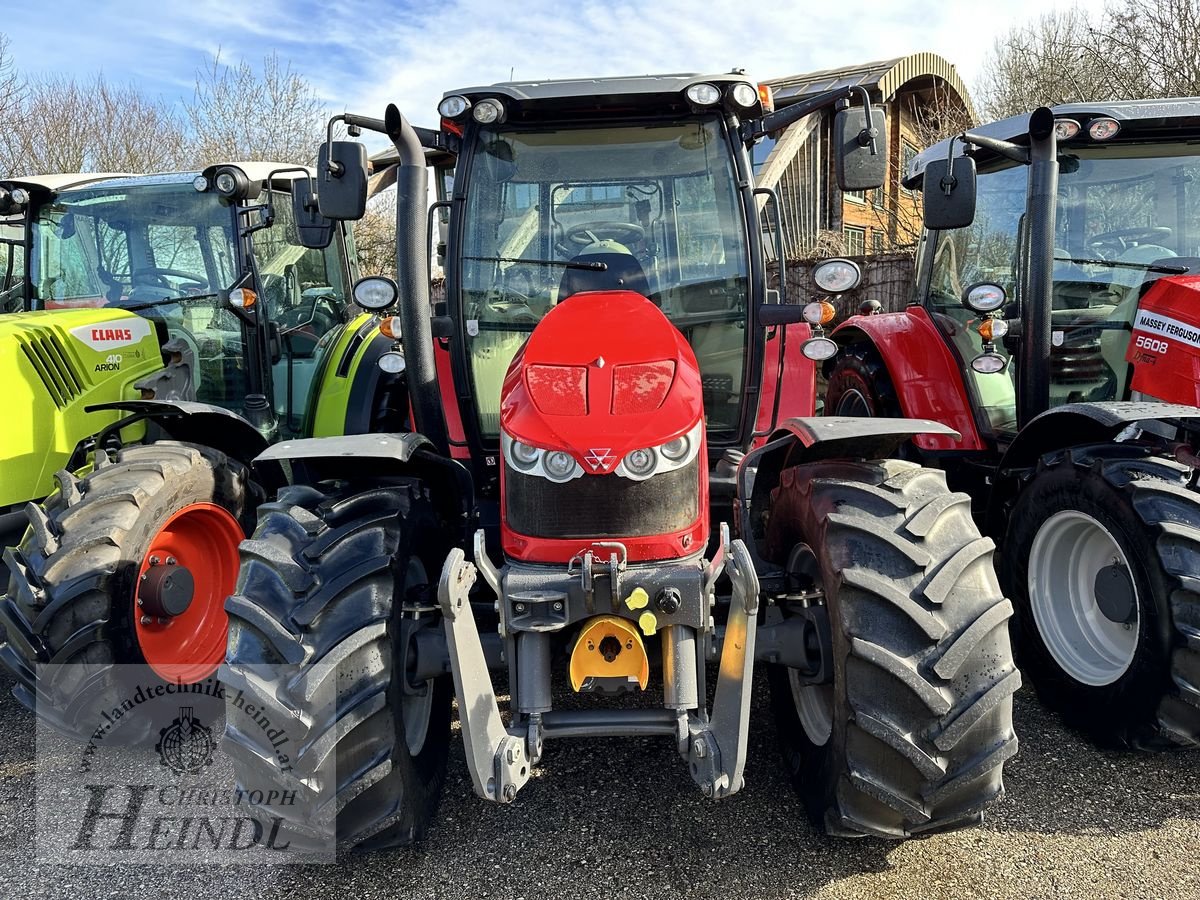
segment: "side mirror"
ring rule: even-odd
[[[365,214],[368,181],[367,168],[367,154],[365,146],[355,141],[333,141],[321,146],[318,156],[318,201],[320,214],[331,220],[359,220]]]
[[[335,230],[335,223],[321,213],[314,191],[314,180],[305,178],[296,180],[293,184],[292,199],[293,214],[299,242],[304,248],[321,250],[330,246]]]
[[[932,160],[925,167],[923,182],[924,225],[929,230],[955,229],[968,226],[973,222],[976,204],[976,171],[974,159],[966,156],[958,156],[953,158]]]
[[[871,107],[871,120],[869,126],[862,107],[840,110],[835,117],[832,138],[836,163],[836,180],[841,191],[856,191],[873,189],[883,186],[887,171],[886,151],[887,145],[885,111]]]

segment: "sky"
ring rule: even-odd
[[[884,3],[838,0],[810,3],[686,0],[445,0],[424,5],[406,0],[47,0],[0,2],[0,31],[8,35],[16,66],[26,74],[89,77],[98,73],[174,102],[191,97],[197,71],[217,52],[229,63],[245,59],[256,65],[273,49],[305,76],[331,109],[380,116],[386,103],[395,101],[416,125],[436,125],[436,103],[447,90],[506,80],[680,72],[723,72],[739,66],[759,80],[901,56],[928,49],[950,60],[971,89],[996,36],[1053,8],[1102,8],[1102,0],[952,0],[896,0]]]

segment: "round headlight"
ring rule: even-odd
[[[651,475],[656,467],[657,459],[655,450],[648,448],[634,450],[628,453],[623,460],[626,470],[632,475],[638,477],[645,477]]]
[[[469,100],[465,97],[457,95],[453,95],[444,98],[439,104],[437,109],[440,116],[450,119],[455,119],[462,115],[470,108],[471,104]]]
[[[378,360],[378,365],[379,369],[388,374],[401,374],[405,369],[406,365],[404,357],[400,352],[394,351],[388,351],[381,355]]]
[[[398,288],[393,280],[385,276],[370,276],[361,279],[354,285],[353,292],[354,299],[357,304],[365,309],[376,311],[383,310],[394,304],[398,297]]]
[[[547,475],[553,480],[565,480],[574,472],[576,464],[574,458],[569,454],[563,451],[553,451],[546,454],[543,464]]]
[[[1007,364],[1007,359],[999,354],[991,353],[986,354],[982,354],[974,358],[971,363],[971,368],[978,373],[985,374],[994,374],[1002,372],[1005,368]]]
[[[699,83],[691,85],[687,88],[685,94],[690,101],[701,106],[709,106],[717,104],[720,99],[720,92],[714,85],[707,83]]]
[[[821,290],[834,294],[845,292],[857,287],[861,280],[861,271],[858,265],[848,259],[829,259],[813,267],[812,276],[814,282]]]
[[[839,347],[833,340],[823,337],[810,339],[802,344],[801,349],[802,355],[813,361],[821,361],[829,359],[837,353]]]
[[[686,457],[690,449],[690,442],[687,436],[683,435],[670,441],[661,446],[660,451],[665,458],[673,462],[678,462]]]
[[[215,179],[215,185],[218,192],[225,196],[230,196],[236,193],[238,188],[238,180],[232,172],[226,171],[218,173]]]
[[[209,186],[209,181],[207,177],[203,175],[197,175],[193,180],[192,184],[194,189],[198,192],[204,192],[208,190]]]
[[[1094,140],[1101,141],[1110,139],[1116,135],[1120,129],[1119,123],[1115,120],[1111,118],[1099,118],[1091,121],[1088,125],[1088,134]]]
[[[490,124],[503,122],[504,116],[504,109],[500,102],[494,99],[489,98],[480,101],[473,107],[472,116],[480,124]]]
[[[963,298],[963,305],[976,313],[991,313],[1001,308],[1006,300],[1006,294],[1003,288],[997,284],[983,282],[968,287]]]
[[[16,187],[11,190],[10,194],[10,198],[13,204],[22,207],[28,204],[29,198],[28,192],[24,188]]]
[[[540,455],[540,451],[538,449],[518,441],[514,440],[510,446],[510,462],[519,469],[528,469],[533,467],[536,463]]]
[[[758,91],[750,85],[745,83],[738,83],[733,88],[731,94],[733,101],[739,106],[746,109],[753,107],[759,100]]]
[[[1054,126],[1055,133],[1057,141],[1064,141],[1069,140],[1077,135],[1080,130],[1080,126],[1078,122],[1072,119],[1056,119]]]

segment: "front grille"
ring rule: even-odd
[[[644,481],[634,481],[614,474],[602,476],[585,475],[565,483],[556,483],[544,478],[522,474],[505,464],[505,501],[509,528],[524,536],[546,538],[605,538],[640,537],[681,531],[694,524],[699,516],[698,503],[700,457],[681,469],[651,477]]]
[[[19,334],[18,339],[23,352],[43,383],[52,401],[60,408],[64,408],[84,391],[84,381],[60,340],[53,332],[37,330]]]

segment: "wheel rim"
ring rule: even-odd
[[[235,588],[238,569],[238,546],[244,535],[235,517],[222,507],[211,503],[197,503],[185,507],[172,515],[154,535],[140,565],[134,608],[135,635],[143,657],[152,670],[166,681],[182,684],[200,681],[214,673],[224,658],[228,626],[225,601]],[[186,570],[192,583],[191,599],[184,610],[174,615],[149,615],[162,609],[147,609],[156,602],[148,591],[165,565]]]
[[[1103,687],[1118,680],[1129,668],[1136,655],[1140,625],[1140,604],[1130,565],[1119,543],[1099,521],[1074,509],[1053,514],[1039,527],[1031,548],[1028,587],[1034,621],[1047,650],[1066,674],[1082,684]],[[1131,619],[1125,623],[1113,620],[1103,611],[1097,599],[1097,579],[1115,567],[1127,574],[1132,595]]]
[[[828,742],[832,734],[833,722],[833,685],[812,685],[803,683],[796,669],[788,669],[788,676],[791,693],[796,712],[805,733],[811,743],[816,746],[823,746]]]
[[[863,417],[872,417],[872,410],[869,402],[864,394],[856,388],[850,388],[839,398],[835,413],[840,416]]]
[[[423,693],[418,695],[404,692],[401,697],[401,717],[406,745],[411,756],[416,757],[421,751],[427,738],[433,705],[434,681],[425,681]],[[429,584],[425,568],[420,560],[414,557],[409,560],[405,581],[406,593],[416,586]]]

